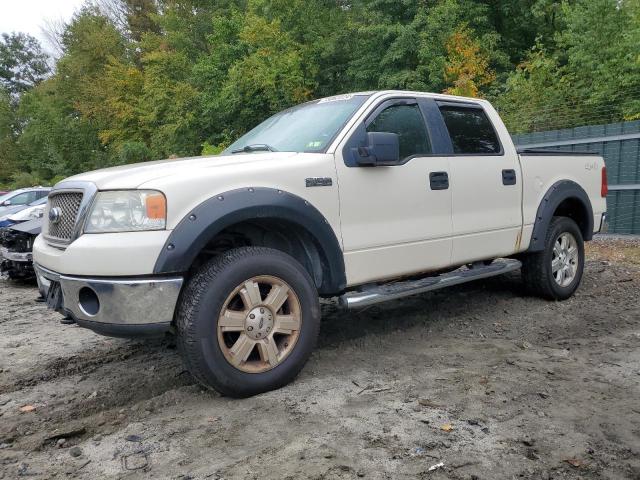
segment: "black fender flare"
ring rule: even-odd
[[[550,223],[556,210],[561,203],[568,199],[574,199],[582,205],[586,212],[586,225],[582,228],[583,238],[587,241],[592,239],[593,233],[594,222],[592,205],[588,195],[582,187],[573,181],[567,180],[561,180],[551,186],[544,196],[537,210],[531,241],[528,250],[530,252],[543,251],[545,238]]]
[[[266,187],[254,187],[234,190],[219,194],[206,200],[191,210],[178,224],[168,237],[154,267],[154,274],[184,273],[188,271],[201,250],[219,233],[229,226],[248,220],[257,219],[272,219],[290,222],[305,230],[313,239],[320,254],[327,264],[323,272],[323,280],[318,292],[322,294],[336,294],[344,290],[346,283],[346,277],[343,253],[335,233],[323,214],[307,201],[291,193]]]

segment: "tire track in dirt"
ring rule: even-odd
[[[124,361],[134,358],[149,355],[163,346],[157,342],[152,345],[128,345],[117,350],[96,352],[92,349],[69,357],[61,356],[56,357],[38,366],[39,373],[16,376],[10,384],[0,384],[0,393],[10,393],[28,387],[32,387],[44,382],[50,382],[65,377],[81,374],[87,375],[91,374],[105,364]]]

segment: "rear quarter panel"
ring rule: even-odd
[[[593,211],[595,232],[599,228],[602,215],[606,210],[606,199],[601,196],[601,173],[604,163],[602,156],[583,154],[567,155],[538,155],[529,155],[525,153],[520,155],[521,166],[523,175],[523,238],[520,250],[525,251],[529,246],[537,211],[546,192],[558,181],[567,180],[575,182],[583,188],[589,197]]]

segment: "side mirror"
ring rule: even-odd
[[[399,139],[398,134],[386,132],[367,132],[367,146],[358,148],[357,161],[358,165],[363,166],[375,166],[394,165],[398,164],[400,160],[399,153]]]
[[[0,205],[1,206],[10,206],[12,204],[11,200],[7,200],[5,201],[1,204]]]

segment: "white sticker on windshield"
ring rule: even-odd
[[[352,94],[346,94],[342,95],[339,95],[331,97],[324,98],[318,101],[318,104],[333,102],[338,101],[345,101],[350,100],[355,96]]]

